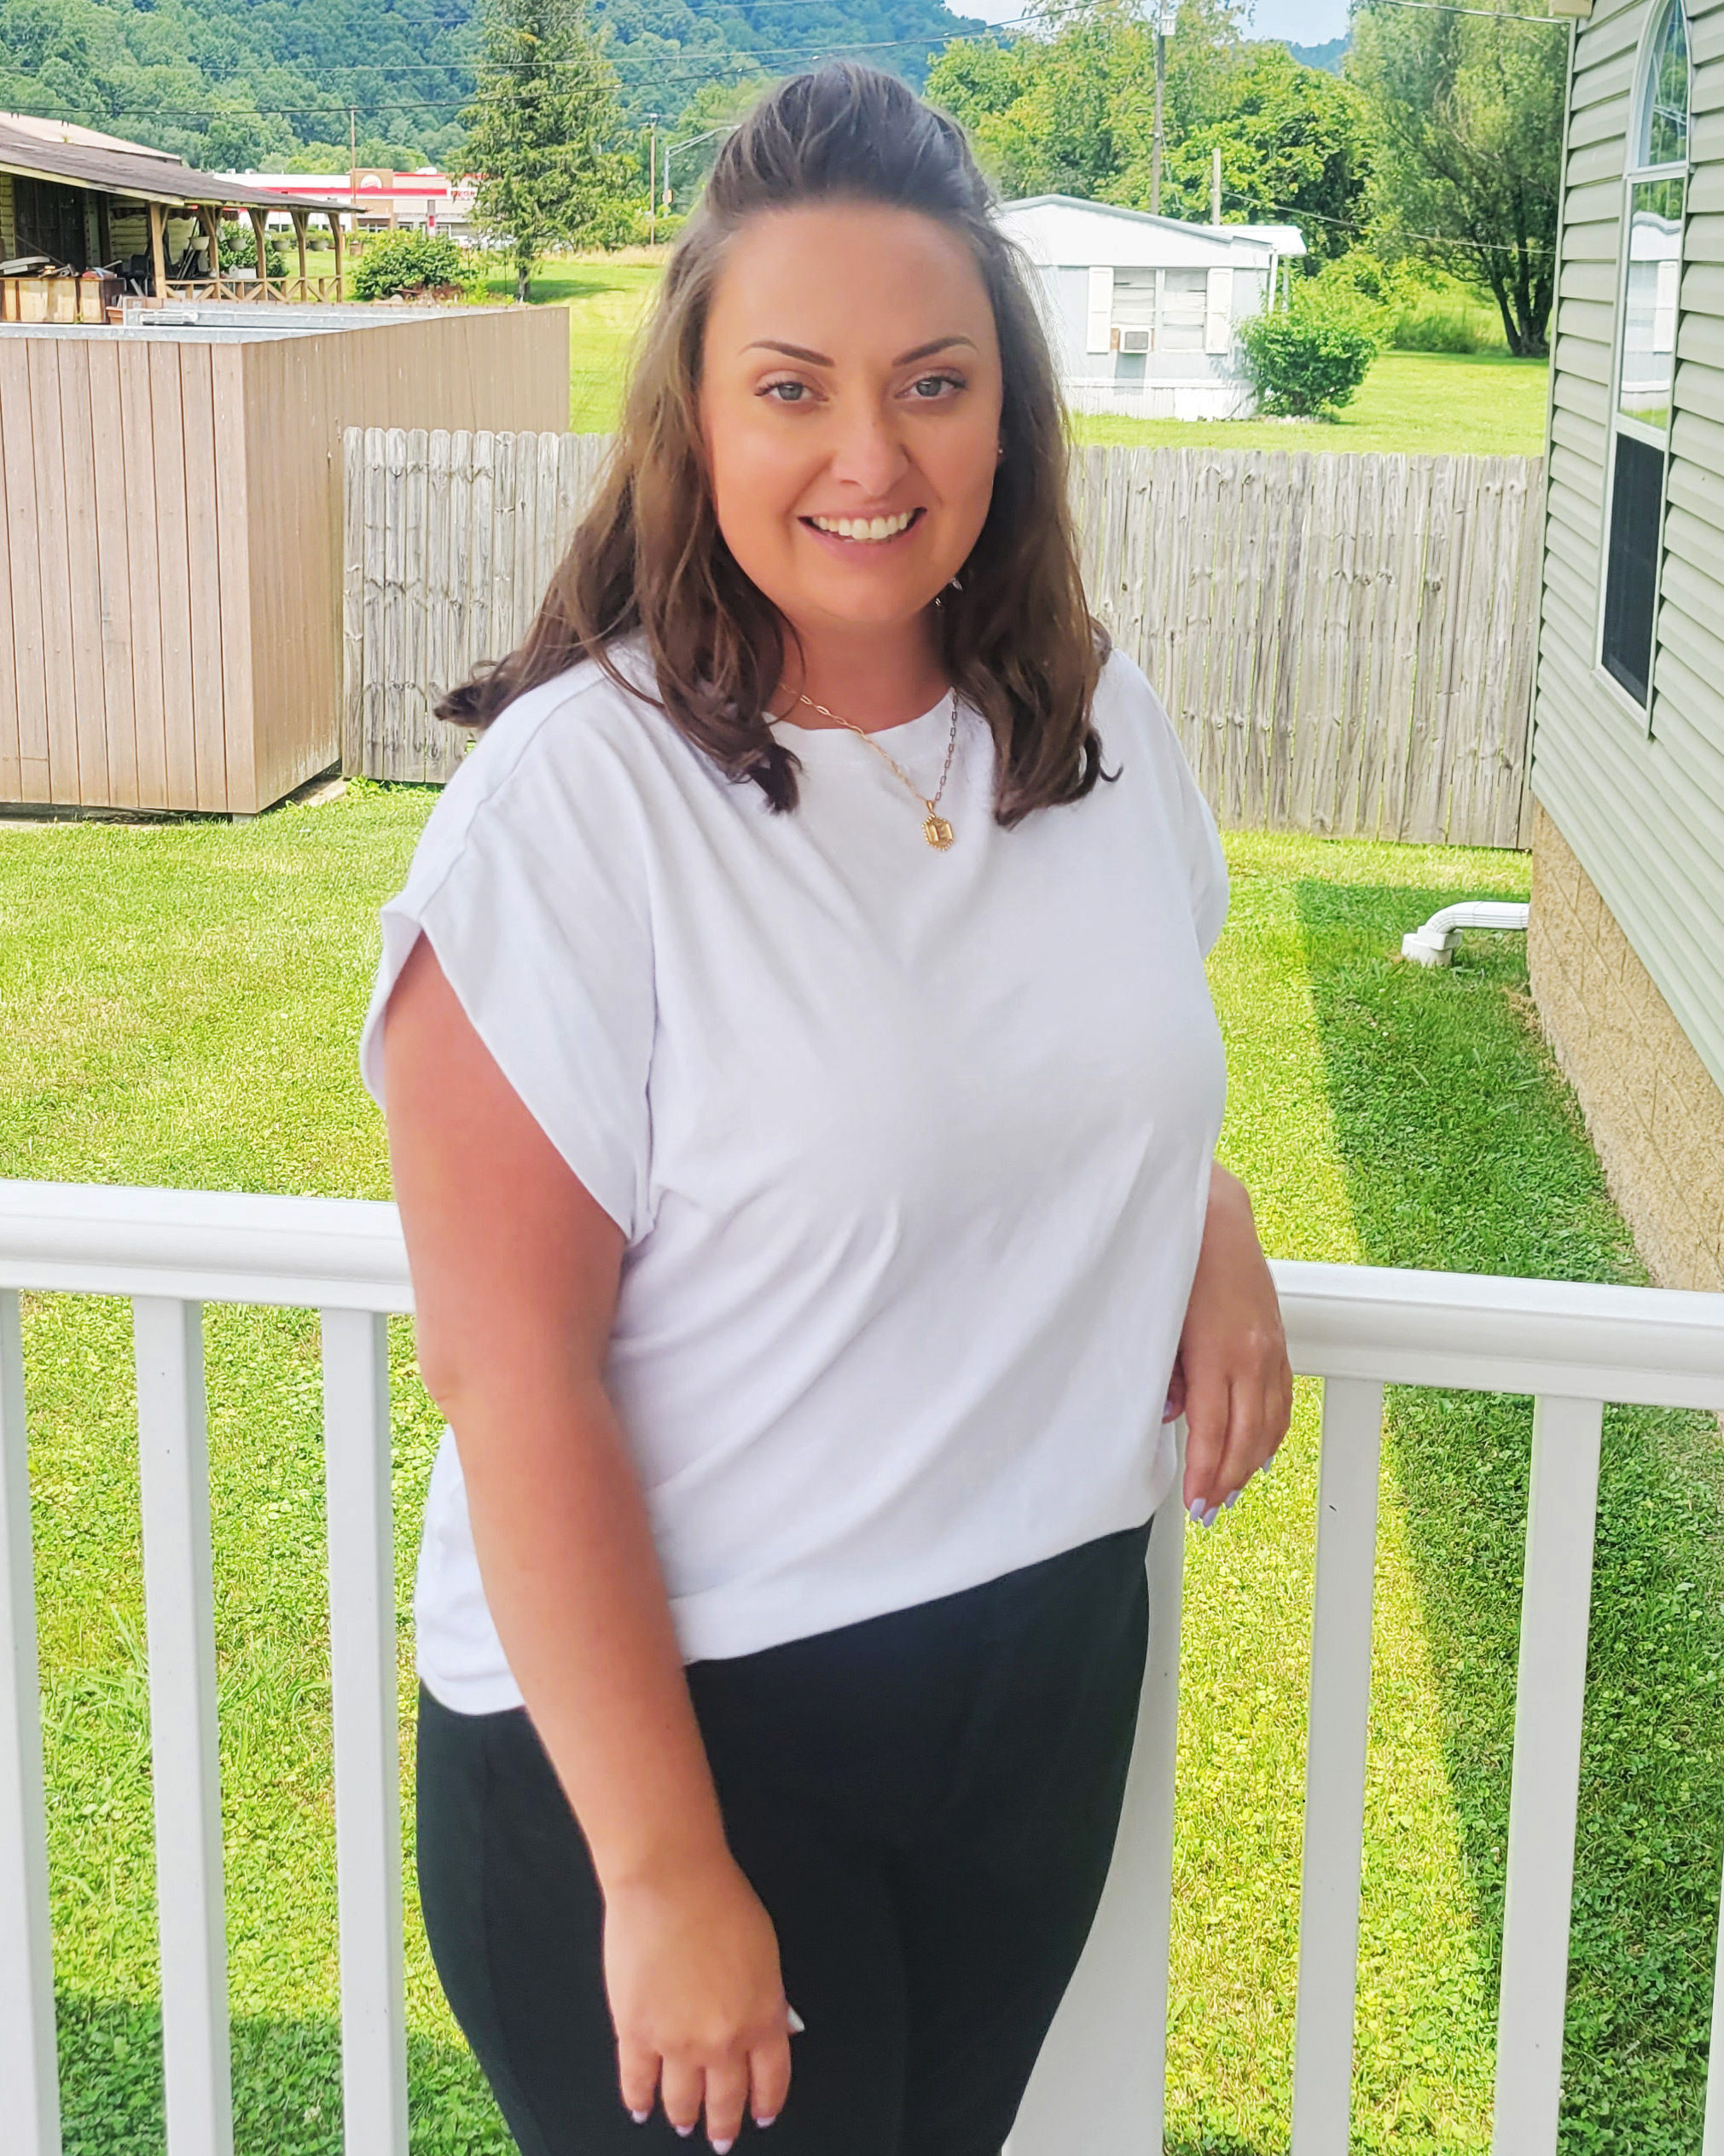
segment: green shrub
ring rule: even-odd
[[[1379,347],[1379,335],[1357,316],[1309,300],[1297,299],[1289,310],[1261,315],[1241,324],[1239,334],[1247,368],[1257,390],[1260,409],[1270,416],[1329,417],[1355,395]]]
[[[354,298],[364,301],[463,288],[468,276],[461,250],[453,240],[403,230],[369,239],[351,273],[349,288]]]
[[[249,221],[222,220],[217,226],[218,250],[220,267],[223,271],[239,266],[256,268],[256,237]],[[266,274],[273,277],[287,275],[287,259],[284,245],[272,234],[266,239]]]
[[[1465,287],[1456,284],[1448,291],[1426,293],[1400,310],[1390,324],[1389,340],[1395,349],[1417,352],[1467,353],[1506,351],[1500,317],[1493,305],[1483,304]]]

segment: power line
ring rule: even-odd
[[[1286,217],[1320,222],[1334,228],[1366,235],[1369,229],[1353,220],[1338,218],[1297,206],[1266,203],[1230,188],[1222,191],[1230,199],[1251,209],[1274,212]],[[1511,242],[1486,242],[1452,235],[1416,232],[1408,232],[1405,236],[1444,246],[1466,247],[1482,252],[1499,252],[1518,255],[1523,249]],[[1524,245],[1530,251],[1547,253],[1552,251],[1546,243],[1529,240]]]
[[[1541,16],[1457,4],[1457,0],[1362,0],[1362,11],[1367,12],[1378,4],[1469,15],[1488,20],[1519,21],[1566,28],[1567,19],[1551,15]]]

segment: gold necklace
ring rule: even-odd
[[[955,833],[951,822],[937,814],[953,761],[957,729],[958,697],[955,688],[953,692],[950,731],[939,783],[932,798],[922,796],[914,781],[868,731],[805,694],[798,694],[797,700],[853,733],[878,754],[927,812],[921,828],[926,843],[935,850],[946,851],[954,843]]]

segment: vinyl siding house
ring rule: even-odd
[[[1656,1276],[1665,1285],[1724,1288],[1724,5],[1667,0],[1598,0],[1575,32],[1559,218],[1546,561],[1533,731],[1534,883],[1530,948],[1533,990],[1547,1036],[1574,1084],[1613,1186]]]
[[[1236,333],[1239,323],[1274,303],[1281,263],[1306,251],[1294,226],[1200,225],[1111,205],[1057,195],[1042,195],[1007,203],[999,220],[1038,270],[1068,404],[1076,410],[1164,418],[1217,419],[1246,416],[1254,407],[1252,390],[1241,363]]]

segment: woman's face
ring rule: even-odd
[[[997,462],[1001,402],[1001,363],[991,301],[968,247],[957,234],[916,212],[867,204],[826,204],[760,214],[733,236],[711,304],[704,342],[701,413],[718,526],[740,567],[790,622],[801,631],[892,626],[917,617],[966,561],[988,514]]]

